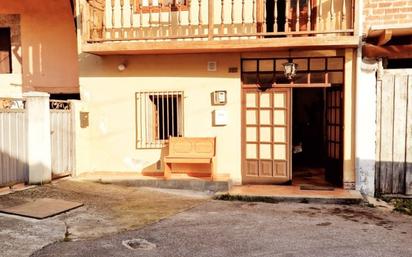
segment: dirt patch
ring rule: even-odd
[[[340,208],[336,208],[329,210],[329,214],[333,215],[338,216],[346,220],[354,222],[360,222],[363,224],[373,224],[377,226],[382,227],[388,230],[392,230],[393,228],[394,222],[390,220],[383,217],[379,216],[379,212],[372,210],[374,209],[351,208],[344,207]]]
[[[394,210],[404,214],[411,215],[412,217],[412,199],[395,199],[391,201],[391,205],[392,203],[394,206]]]
[[[120,186],[68,180],[62,180],[54,183],[11,194],[0,196],[0,207],[9,207],[36,199],[45,197],[80,202],[84,203],[84,206],[76,210],[61,215],[56,218],[65,223],[66,228],[66,232],[64,236],[65,241],[99,237],[108,234],[137,228],[191,208],[205,201],[204,199],[194,198],[187,196],[174,195],[141,188]]]

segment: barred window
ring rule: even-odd
[[[135,102],[136,100],[136,144],[137,148],[159,148],[163,147],[171,136],[176,137],[183,136],[183,91],[165,91],[163,92],[137,92]]]

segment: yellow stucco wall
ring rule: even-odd
[[[157,162],[160,158],[161,150],[157,149],[142,150],[136,149],[135,92],[151,90],[155,91],[178,90],[184,91],[184,135],[190,137],[217,137],[217,168],[218,174],[229,174],[235,182],[240,182],[241,178],[240,166],[241,146],[240,136],[241,132],[240,121],[241,92],[240,81],[240,54],[208,54],[186,55],[142,56],[115,56],[99,57],[83,54],[80,63],[81,76],[80,80],[83,105],[90,113],[90,127],[80,132],[90,134],[90,145],[91,153],[90,160],[84,160],[89,166],[89,171],[139,171]],[[212,126],[212,111],[216,109],[226,109],[229,114],[229,122],[227,126],[217,127]],[[212,106],[210,94],[216,90],[227,90],[228,103],[224,106]],[[217,61],[217,72],[207,72],[207,61]],[[127,63],[127,69],[122,72],[118,71],[117,66],[122,63]],[[239,67],[238,73],[228,73],[228,67]]]
[[[83,138],[88,139],[78,143],[79,147],[90,154],[77,161],[80,166],[79,172],[87,171],[138,172],[156,163],[161,157],[161,149],[136,149],[135,92],[146,91],[183,90],[185,95],[184,106],[184,136],[193,137],[199,136],[203,137],[212,136],[217,136],[217,174],[228,174],[235,183],[241,183],[241,94],[240,61],[241,57],[287,57],[289,52],[262,52],[257,53],[164,55],[122,56],[109,56],[101,57],[85,54],[80,54],[80,80],[83,111],[90,111],[90,127],[79,131]],[[321,56],[346,56],[347,60],[346,64],[345,105],[345,149],[344,180],[349,183],[354,182],[353,128],[354,124],[351,120],[353,116],[353,84],[351,79],[353,66],[353,51],[334,50],[324,51],[299,51],[293,52],[293,56],[298,57]],[[216,109],[226,109],[229,114],[229,125],[222,127],[212,127],[212,111]],[[227,90],[228,104],[221,107],[211,106],[210,93],[216,90]],[[207,61],[217,61],[217,72],[207,72]],[[127,68],[122,72],[118,71],[117,66],[126,62]],[[239,67],[238,73],[228,73],[228,67]]]
[[[16,49],[17,56],[13,53],[14,69],[14,74],[4,74],[0,75],[0,94],[3,96],[17,96],[21,94],[22,86],[24,91],[34,90],[55,93],[66,92],[64,93],[78,92],[78,67],[76,45],[76,37],[73,17],[71,13],[70,1],[66,0],[47,1],[37,0],[22,0],[20,1],[1,1],[0,6],[0,14],[20,14],[21,49]]]

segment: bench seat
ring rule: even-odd
[[[199,174],[199,171],[203,170],[200,174],[209,174],[212,178],[215,168],[215,142],[216,138],[202,137],[169,137],[169,155],[164,157],[165,169],[164,176],[167,178],[171,176],[171,173],[183,173]]]
[[[164,158],[165,163],[212,163],[212,158],[199,158],[181,157],[174,157],[168,156]]]

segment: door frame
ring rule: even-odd
[[[292,161],[291,148],[292,131],[291,106],[292,88],[288,87],[273,87],[262,90],[259,85],[255,84],[248,84],[244,86],[242,82],[241,95],[241,170],[242,184],[280,184],[291,183],[292,179]],[[286,178],[276,177],[261,177],[257,179],[252,179],[247,177],[245,169],[246,153],[246,92],[267,92],[270,91],[287,92],[288,96],[286,100],[286,124],[290,125],[286,129],[287,133],[286,138]],[[274,143],[273,135],[271,135],[272,139],[271,145]],[[257,129],[257,134],[261,134],[260,133],[259,129]],[[257,124],[259,121],[257,119]],[[260,128],[259,126],[256,128]]]
[[[325,172],[325,179],[332,184],[337,187],[343,187],[344,179],[344,171],[343,167],[344,159],[344,129],[345,125],[344,114],[345,107],[344,94],[344,85],[341,85],[340,88],[334,87],[329,88],[329,92],[325,89],[325,96],[326,124],[325,131],[326,135],[325,150],[326,163]],[[333,93],[331,97],[334,102],[335,106],[330,105],[328,101],[328,93],[333,92],[333,91],[338,92],[339,106],[338,112],[339,114],[339,120],[337,121],[335,115],[335,123],[331,123],[334,121],[329,120],[328,113],[328,108],[336,109],[336,99],[333,100]],[[339,140],[339,155],[338,159],[334,159],[329,156],[330,155],[329,142],[333,142],[336,146],[336,140]],[[339,129],[339,138],[336,138],[336,130],[332,133],[335,139],[330,141],[328,137],[328,132],[329,126],[335,127],[338,125]],[[333,167],[337,165],[339,174],[333,175],[330,174],[330,169],[335,168]],[[334,154],[336,156],[336,147],[335,145]],[[335,164],[332,162],[336,162]]]
[[[293,107],[292,103],[293,99],[293,88],[327,88],[332,87],[332,83],[341,85],[343,97],[342,100],[341,118],[343,122],[341,133],[342,141],[341,148],[342,158],[341,162],[342,178],[342,185],[345,185],[345,177],[347,173],[345,169],[346,162],[344,161],[345,153],[347,147],[352,147],[351,143],[348,144],[347,139],[346,112],[348,107],[346,101],[346,97],[347,91],[350,86],[348,84],[347,74],[352,74],[347,63],[352,61],[351,55],[353,52],[349,49],[345,49],[345,55],[303,56],[305,57],[292,56],[291,58],[295,60],[303,59],[307,59],[308,63],[305,70],[308,74],[308,78],[307,81],[296,83],[293,81],[289,83],[282,83],[277,84],[276,82],[268,83],[263,82],[259,85],[259,76],[260,72],[259,67],[259,62],[263,60],[272,60],[276,61],[286,59],[286,57],[253,57],[241,58],[241,143],[241,168],[242,184],[260,184],[258,183],[245,180],[245,151],[246,131],[244,110],[245,102],[244,93],[245,89],[257,89],[262,88],[262,90],[283,89],[290,89],[289,114],[289,135],[288,139],[292,142],[292,133],[293,119],[291,115],[293,111]],[[310,74],[316,72],[325,73],[324,82],[312,81]],[[256,61],[256,70],[244,70],[243,61]],[[322,68],[312,68],[311,63],[311,59],[324,59],[325,61]],[[256,76],[256,82],[251,81],[246,84],[243,80],[243,72],[253,74]],[[288,151],[289,157],[288,159],[289,165],[290,182],[292,182],[292,170],[293,166],[292,161],[292,144]],[[333,82],[333,79],[328,78],[330,73],[341,73],[341,82]],[[330,63],[330,59],[341,59],[342,61],[341,67],[337,67]],[[273,77],[278,71],[275,64],[273,67]],[[279,185],[283,182],[279,181]],[[261,184],[266,182],[260,182]]]

